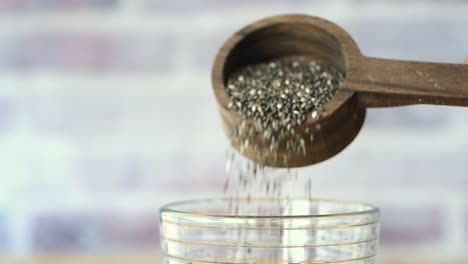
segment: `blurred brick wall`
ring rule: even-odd
[[[468,52],[468,2],[459,0],[439,1],[379,1],[351,0],[347,1],[207,0],[0,0],[0,251],[6,254],[30,254],[42,252],[101,252],[131,250],[157,250],[157,208],[168,201],[219,195],[224,177],[224,152],[227,145],[210,88],[210,66],[217,49],[229,35],[244,25],[262,17],[283,13],[305,13],[325,17],[337,23],[350,32],[366,55],[389,58],[459,63]],[[327,162],[299,172],[312,177],[315,196],[361,200],[378,204],[383,209],[381,253],[385,255],[467,256],[468,240],[468,110],[460,108],[420,106],[402,108],[369,110],[365,127],[355,142],[340,155]]]

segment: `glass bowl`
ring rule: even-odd
[[[184,263],[340,263],[367,264],[374,263],[379,239],[379,209],[369,204],[353,202],[318,199],[287,199],[282,200],[261,198],[255,199],[210,199],[176,202],[160,208],[161,245],[165,263],[177,264]]]

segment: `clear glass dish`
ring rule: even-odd
[[[292,199],[286,200],[264,199],[207,199],[172,203],[160,209],[161,245],[165,263],[175,264],[188,263],[340,263],[367,264],[374,263],[379,239],[379,209],[369,204],[341,201],[314,199]],[[241,208],[239,215],[232,215],[234,205]]]

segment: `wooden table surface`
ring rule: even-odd
[[[0,263],[10,264],[126,264],[130,263],[135,264],[155,264],[162,263],[160,255],[157,254],[153,255],[137,255],[127,256],[129,255],[121,256],[41,256],[26,258],[0,257]],[[380,264],[422,264],[420,263],[429,264],[468,264],[468,259],[462,260],[434,260],[424,259],[420,259],[381,259],[377,262]]]

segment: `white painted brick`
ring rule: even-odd
[[[0,0],[0,11],[16,12],[37,11],[42,11],[74,9],[80,9],[84,8],[89,9],[108,9],[116,7],[118,3],[118,0]]]

